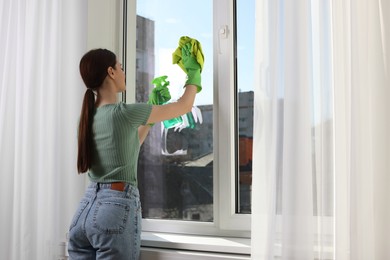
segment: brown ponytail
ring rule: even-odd
[[[84,96],[81,112],[78,134],[78,152],[77,167],[79,173],[84,173],[90,168],[91,164],[91,148],[93,144],[93,139],[92,128],[93,118],[95,110],[95,99],[93,91],[91,89],[87,89]]]
[[[116,58],[115,54],[108,50],[104,49],[94,49],[85,54],[80,61],[80,74],[87,88],[84,97],[81,111],[78,134],[78,149],[77,168],[79,173],[83,173],[89,170],[92,164],[93,133],[92,129],[93,119],[95,112],[95,95],[93,91],[99,89],[107,75],[107,69],[110,67],[115,67],[116,62]]]

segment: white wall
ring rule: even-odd
[[[88,0],[88,49],[97,48],[105,48],[110,50],[119,55],[120,53],[120,48],[122,37],[122,28],[121,24],[122,11],[121,13],[122,0]]]

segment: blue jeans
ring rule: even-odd
[[[125,185],[124,191],[120,191],[111,189],[111,184],[105,184],[91,183],[86,191],[72,220],[69,232],[69,237],[68,252],[71,260],[82,259],[82,260],[93,259],[112,259],[119,260],[123,259],[130,260],[135,260],[139,258],[140,246],[141,220],[141,208],[138,189],[130,184]]]

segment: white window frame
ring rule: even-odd
[[[216,87],[214,93],[215,101],[214,106],[215,116],[216,139],[214,141],[218,150],[215,160],[217,165],[215,171],[220,174],[214,178],[215,182],[220,186],[215,188],[219,191],[218,198],[219,225],[221,229],[241,231],[249,231],[251,222],[251,214],[237,214],[236,211],[236,179],[236,153],[235,148],[236,132],[235,134],[236,124],[234,117],[236,111],[235,96],[237,95],[235,85],[235,72],[234,41],[235,37],[234,22],[234,0],[218,0],[214,2],[214,33],[214,70],[215,74],[214,83]]]
[[[233,0],[213,0],[214,15],[213,19],[214,63],[214,111],[213,133],[214,147],[214,196],[214,222],[206,223],[202,222],[167,220],[143,219],[142,226],[144,232],[162,232],[201,235],[230,236],[249,238],[251,218],[250,214],[236,214],[235,174],[235,127],[234,116],[235,112],[234,95],[236,95],[234,85],[234,47]],[[136,31],[136,0],[128,0],[125,6],[127,14],[126,24],[123,28],[126,32],[124,44],[126,49],[125,66],[127,82],[127,90],[124,100],[127,104],[135,102],[135,89]]]

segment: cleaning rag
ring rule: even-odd
[[[172,56],[172,60],[173,64],[178,64],[186,74],[188,72],[187,71],[184,66],[182,60],[182,49],[185,44],[190,43],[191,45],[191,52],[192,54],[196,59],[200,66],[200,70],[202,71],[204,63],[204,57],[202,49],[200,42],[195,39],[191,38],[187,36],[182,36],[179,41],[179,45],[177,49],[173,52]]]

